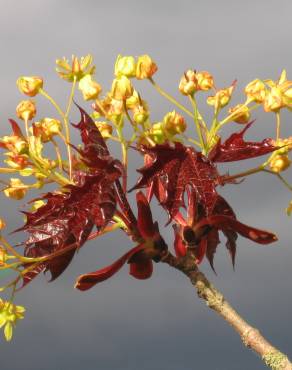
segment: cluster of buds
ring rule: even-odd
[[[228,112],[229,112],[231,116],[233,121],[240,124],[245,124],[249,122],[250,120],[250,116],[251,116],[249,108],[246,105],[242,104],[238,104],[235,106],[230,108]]]
[[[27,191],[27,187],[20,179],[16,178],[11,178],[10,181],[10,185],[5,190],[4,188],[4,193],[7,197],[12,199],[19,200],[23,198],[26,195]]]
[[[235,87],[236,81],[235,81],[227,88],[217,90],[215,95],[213,96],[209,96],[207,99],[207,104],[211,106],[214,106],[215,113],[218,113],[220,109],[224,108],[225,106],[229,104],[230,101]]]
[[[23,100],[17,105],[16,109],[16,113],[19,118],[24,121],[28,121],[33,119],[36,114],[36,106],[33,100]]]
[[[251,82],[246,86],[245,91],[248,101],[253,101],[259,104],[263,104],[264,110],[267,112],[278,112],[280,109],[285,108],[292,109],[292,81],[287,80],[286,70],[283,70],[280,77],[278,81],[266,80],[262,81],[258,79]]]
[[[161,122],[155,122],[149,130],[145,132],[145,136],[140,139],[140,144],[147,145],[149,146],[149,141],[153,141],[156,144],[162,144],[168,141],[176,141],[178,140],[175,135],[183,133],[186,129],[187,126],[185,120],[181,115],[174,111],[173,111],[166,114]],[[147,140],[148,137],[152,140]]]
[[[272,158],[269,164],[270,167],[273,172],[278,173],[282,172],[289,168],[291,163],[290,158],[289,160],[288,154],[275,154]]]
[[[22,76],[17,81],[17,85],[21,93],[22,93],[28,96],[33,97],[39,93],[40,89],[42,89],[43,85],[43,80],[41,77],[33,76],[28,77]]]
[[[139,124],[143,126],[144,124],[148,119],[150,114],[148,106],[146,101],[142,99],[138,92],[135,89],[131,97],[126,100],[126,107],[132,111],[133,115],[133,121],[135,124]]]
[[[36,122],[33,123],[32,128],[33,135],[37,137],[40,137],[42,142],[48,142],[52,140],[53,136],[58,135],[61,131],[62,128],[61,123],[59,120],[52,118],[45,118],[40,121]]]
[[[138,57],[136,62],[134,56],[123,56],[119,55],[115,63],[115,76],[118,78],[123,76],[129,78],[134,77],[138,79],[147,79],[152,77],[158,69],[156,64],[149,55],[143,55]]]
[[[13,332],[13,328],[14,328],[18,320],[23,319],[24,317],[25,308],[21,306],[17,306],[12,303],[13,302],[3,301],[0,297],[0,327],[1,329],[4,325],[4,335],[6,340],[9,341],[12,339]]]
[[[213,88],[214,88],[214,82],[213,77],[209,72],[205,71],[201,71],[197,72],[193,70],[187,70],[181,78],[180,82],[179,83],[179,91],[184,95],[192,95],[198,91],[207,91]]]
[[[89,54],[84,57],[80,57],[80,61],[76,56],[72,55],[72,61],[71,66],[66,58],[56,60],[57,68],[56,66],[56,71],[61,78],[69,82],[73,82],[74,80],[79,81],[86,75],[93,75],[95,71],[95,66],[92,66],[92,56]]]
[[[101,116],[109,119],[118,124],[120,121],[121,116],[124,111],[124,107],[123,102],[124,101],[115,99],[110,95],[112,94],[107,94],[103,100],[97,100],[96,102],[92,104],[92,108],[94,109],[93,118],[97,119]]]

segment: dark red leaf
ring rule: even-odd
[[[160,203],[169,213],[171,218],[173,218],[181,206],[184,206],[184,194],[187,186],[191,187],[191,191],[195,191],[198,199],[205,208],[207,214],[211,214],[214,205],[216,201],[217,195],[215,188],[218,175],[217,171],[210,161],[199,152],[196,152],[194,148],[188,147],[176,142],[175,146],[170,146],[169,144],[157,145],[151,148],[145,147],[141,149],[144,154],[151,156],[152,160],[151,163],[138,170],[142,175],[137,184],[130,190],[153,186],[154,193]]]
[[[270,153],[277,149],[274,145],[272,139],[266,139],[260,142],[249,142],[245,141],[243,137],[248,128],[250,127],[253,122],[251,122],[245,126],[244,129],[236,133],[233,133],[222,145],[220,139],[214,147],[210,152],[208,156],[209,160],[213,162],[227,162],[243,160],[256,157]]]
[[[136,198],[138,210],[138,228],[141,235],[144,239],[154,237],[156,230],[153,222],[151,210],[148,202],[147,199],[144,194],[140,191],[136,193]]]
[[[96,271],[79,276],[76,282],[75,287],[76,288],[83,291],[87,290],[91,288],[98,283],[108,279],[108,278],[112,277],[115,273],[119,271],[124,264],[130,260],[130,258],[140,251],[145,247],[143,245],[139,245],[129,251],[116,261],[112,264],[106,267]]]
[[[134,262],[130,263],[130,275],[131,275],[137,279],[142,280],[143,280],[147,279],[151,277],[153,272],[153,263],[151,259],[149,259],[145,258],[138,262]]]

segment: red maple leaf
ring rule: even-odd
[[[169,213],[171,218],[173,218],[181,206],[184,206],[184,194],[187,186],[190,186],[192,190],[196,193],[199,201],[205,207],[207,214],[211,214],[218,195],[215,188],[217,184],[218,174],[216,169],[212,163],[203,155],[191,147],[187,147],[179,143],[175,143],[174,147],[169,144],[157,145],[154,147],[142,147],[141,151],[146,155],[150,156],[151,161],[142,168],[138,170],[142,175],[135,186],[130,190],[147,187],[150,187],[160,203]]]
[[[255,228],[242,223],[237,220],[234,212],[224,198],[218,195],[213,211],[212,215],[206,217],[203,207],[198,204],[194,196],[194,192],[188,192],[187,220],[179,212],[176,216],[176,220],[179,226],[174,227],[175,237],[174,248],[177,256],[181,257],[185,255],[187,250],[187,246],[195,248],[194,249],[198,264],[201,263],[205,255],[214,271],[214,256],[220,242],[219,235],[219,231],[222,231],[226,238],[226,246],[229,252],[234,266],[236,253],[236,242],[238,234],[259,244],[268,244],[276,241],[277,237],[273,233]]]
[[[243,139],[244,135],[248,129],[254,121],[252,121],[244,127],[240,132],[234,133],[222,144],[220,138],[208,155],[208,159],[213,162],[227,162],[243,160],[260,156],[270,153],[277,149],[274,145],[272,139],[265,139],[260,142],[248,142]]]
[[[26,225],[19,229],[30,233],[29,237],[25,243],[25,257],[50,257],[47,261],[34,265],[32,269],[25,274],[23,278],[24,286],[32,279],[42,271],[50,271],[52,280],[56,279],[65,269],[69,264],[78,248],[82,246],[88,238],[94,226],[99,230],[103,229],[111,220],[116,210],[116,190],[114,184],[122,174],[122,166],[120,162],[111,158],[102,137],[90,116],[79,107],[81,114],[81,121],[76,126],[81,132],[81,136],[84,147],[80,151],[83,160],[88,167],[88,171],[78,171],[74,172],[75,185],[66,185],[60,192],[48,193],[41,197],[48,202],[33,213],[25,212],[27,219]]]

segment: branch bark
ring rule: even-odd
[[[230,324],[241,337],[243,344],[251,349],[259,355],[260,355],[265,364],[273,370],[292,370],[292,364],[286,355],[280,351],[265,339],[258,329],[247,323],[226,300],[222,294],[211,284],[204,274],[200,271],[195,263],[195,258],[190,247],[186,256],[178,258],[169,253],[160,261],[180,271],[188,277],[195,288],[196,288],[198,296],[206,301],[207,306],[216,312],[226,321]]]

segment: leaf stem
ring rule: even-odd
[[[158,92],[160,94],[175,105],[184,112],[188,115],[193,118],[193,116],[192,112],[188,110],[188,109],[178,102],[171,96],[167,93],[154,81],[152,77],[148,78],[148,79],[154,87]]]

